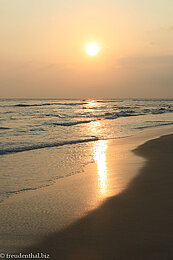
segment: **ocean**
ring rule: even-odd
[[[0,188],[0,196],[1,202],[13,194],[36,189],[50,185],[59,179],[68,177],[82,172],[85,165],[94,162],[94,154],[92,151],[93,142],[100,140],[105,140],[119,138],[136,135],[147,128],[173,124],[173,99],[111,99],[107,100],[103,99],[85,99],[81,100],[77,99],[0,99],[0,177],[1,181]],[[48,151],[49,157],[44,158],[44,151]]]

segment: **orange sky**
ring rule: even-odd
[[[0,97],[44,97],[71,98],[96,97],[100,98],[113,97],[173,97],[173,44],[173,18],[172,14],[173,2],[168,0],[150,1],[124,0],[120,2],[111,0],[105,1],[86,1],[70,0],[66,1],[28,0],[19,0],[15,1],[1,0],[0,5],[0,30],[1,36],[0,61]],[[100,48],[98,55],[92,57],[86,54],[85,46],[90,42],[97,42]]]

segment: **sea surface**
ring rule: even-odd
[[[147,128],[173,124],[173,99],[112,99],[108,100],[94,99],[89,100],[65,99],[0,99],[0,192],[0,198],[2,202],[12,194],[35,189],[49,185],[60,178],[64,178],[82,172],[85,165],[94,161],[94,156],[91,152],[90,148],[92,143],[98,140],[104,140],[125,137],[135,135]],[[45,153],[50,156],[44,157]]]

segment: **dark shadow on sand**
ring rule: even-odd
[[[93,211],[86,216],[64,230],[55,234],[49,236],[39,244],[33,248],[26,251],[31,252],[41,252],[50,253],[51,259],[62,260],[68,259],[69,260],[113,260],[169,260],[173,260],[173,166],[173,135],[169,135],[153,140],[149,141],[137,148],[134,152],[140,156],[146,157],[147,161],[144,167],[140,170],[140,174],[131,182],[126,190],[117,196],[110,198],[97,209]]]

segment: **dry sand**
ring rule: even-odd
[[[123,192],[106,200],[101,206],[65,229],[57,233],[52,234],[36,246],[26,250],[29,252],[44,252],[50,254],[50,259],[62,260],[69,259],[74,260],[82,259],[91,260],[89,259],[99,260],[103,259],[109,260],[113,259],[118,260],[164,260],[173,259],[173,163],[173,135],[168,135],[157,139],[148,141],[133,151],[138,155],[144,157],[147,161],[141,170],[139,175],[134,178]]]

